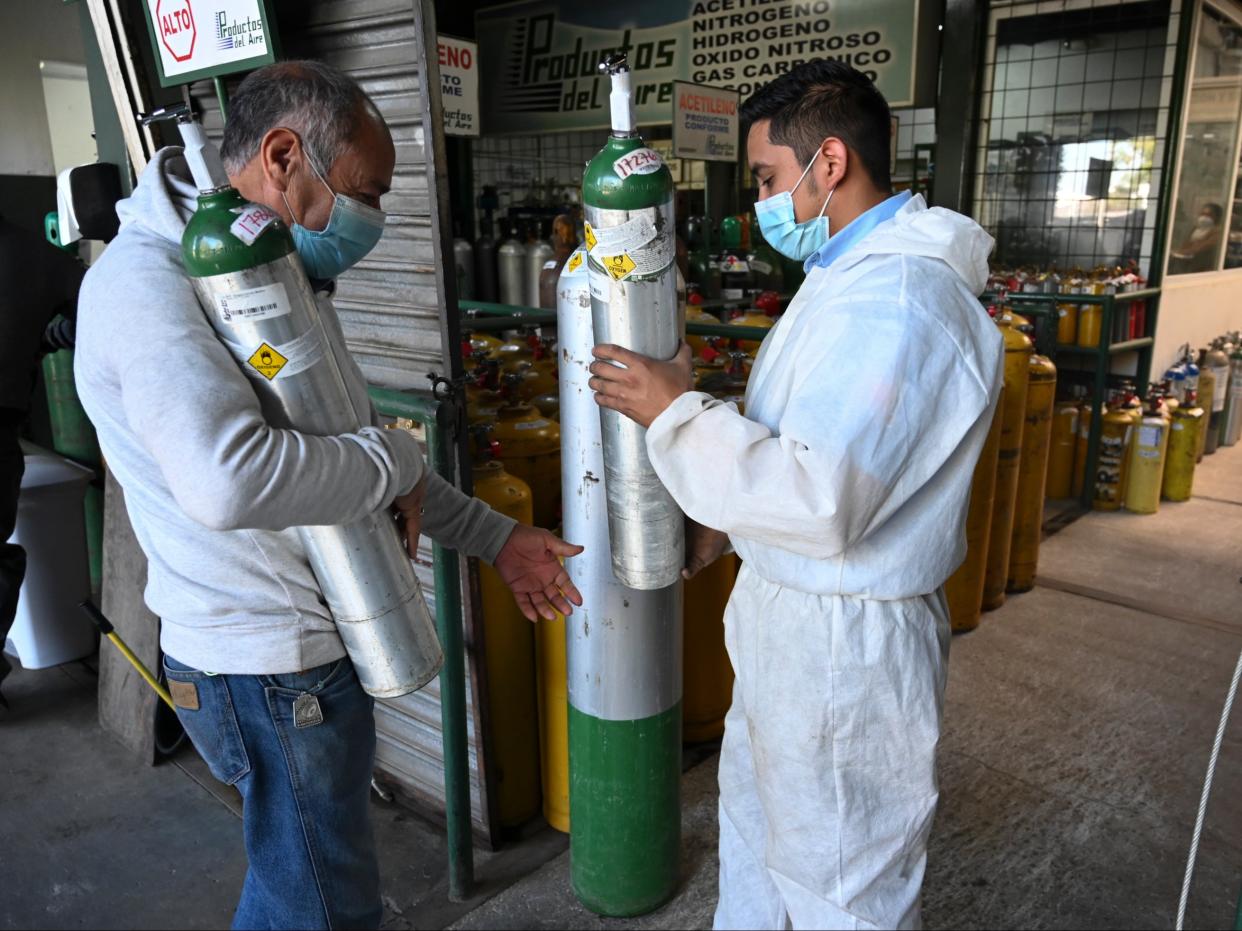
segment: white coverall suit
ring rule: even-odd
[[[646,442],[658,475],[688,516],[727,533],[744,562],[726,611],[726,643],[737,678],[720,758],[720,895],[716,928],[917,928],[927,840],[938,796],[935,762],[947,668],[949,621],[941,587],[965,556],[964,524],[972,475],[1000,393],[1003,370],[1002,338],[976,298],[985,285],[991,238],[971,220],[914,198],[823,267],[815,267],[764,343],[746,390],[746,413],[697,391],[684,394],[651,424]]]

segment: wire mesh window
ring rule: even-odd
[[[472,148],[475,190],[480,192],[485,185],[496,187],[502,214],[520,207],[538,207],[578,203],[585,164],[599,151],[607,135],[607,129],[512,136],[484,136],[474,141]],[[657,138],[658,130],[645,133],[646,143],[664,156],[678,188],[682,190],[702,190],[705,182],[704,162],[673,158],[671,138]],[[666,126],[662,134],[669,135]]]
[[[1145,278],[1150,273],[1175,58],[1180,0],[1105,4],[1082,0],[1055,2],[996,4],[990,16],[975,193],[975,216],[998,240],[993,262],[1002,267],[1031,266],[1089,270],[1096,267],[1136,264]]]
[[[1237,173],[1240,117],[1242,113],[1242,5],[1222,5],[1220,9],[1204,4],[1197,20],[1192,76],[1188,95],[1176,200],[1173,212],[1168,269],[1169,275],[1217,270],[1223,266],[1228,268],[1242,266],[1242,199],[1237,196],[1235,177]]]

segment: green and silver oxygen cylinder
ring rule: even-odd
[[[589,163],[584,174],[585,235],[594,332],[597,343],[612,343],[660,360],[673,358],[684,333],[684,320],[676,299],[674,189],[671,174],[658,153],[647,147],[635,129],[630,73],[623,54],[606,57],[599,69],[610,76],[612,131],[603,149]],[[646,452],[645,429],[616,411],[600,408],[612,562],[617,579],[631,589],[650,590],[664,589],[677,581],[684,563],[683,514],[656,475]]]
[[[676,889],[679,863],[682,666],[682,583],[644,592],[624,586],[613,574],[603,483],[605,456],[597,407],[588,383],[594,338],[585,251],[580,249],[569,257],[557,283],[563,525],[565,538],[585,546],[584,553],[566,560],[566,571],[583,596],[583,604],[566,619],[568,696],[571,850],[571,881],[575,894],[592,912],[622,918],[652,911],[668,899]]]
[[[205,315],[254,388],[269,425],[325,437],[357,432],[369,419],[369,411],[357,409],[352,402],[338,360],[347,356],[336,326],[326,326],[289,232],[276,213],[262,205],[247,202],[230,184],[217,151],[184,107],[152,115],[151,119],[177,117],[185,144],[185,156],[201,196],[182,237],[182,259]],[[392,698],[421,688],[437,674],[444,658],[413,567],[389,513],[377,513],[345,525],[298,527],[298,532],[323,595],[364,689],[375,697]]]

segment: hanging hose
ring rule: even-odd
[[[1227,695],[1210,757],[1187,863],[1178,911],[1176,926],[1177,931],[1183,931],[1185,915],[1191,883],[1213,780],[1226,728],[1242,675],[1242,652],[1240,652]]]

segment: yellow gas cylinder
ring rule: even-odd
[[[1091,402],[1089,398],[1084,398],[1079,408],[1078,432],[1075,449],[1075,464],[1071,492],[1071,497],[1080,498],[1084,492],[1086,481],[1087,454],[1093,411]]]
[[[714,325],[719,325],[720,321],[716,316],[696,305],[691,304],[686,306],[686,324],[695,323]],[[708,341],[712,338],[687,334],[686,340],[691,347],[693,353],[697,358],[710,343]]]
[[[725,554],[684,584],[683,715],[683,739],[687,742],[702,742],[717,739],[723,734],[725,717],[731,704],[734,673],[725,647],[724,634],[724,611],[738,571],[738,560],[734,554]]]
[[[559,421],[559,393],[547,393],[534,397],[531,401],[532,405],[545,417]]]
[[[1205,419],[1198,432],[1197,461],[1201,461],[1204,457],[1210,416],[1216,389],[1216,379],[1209,366],[1200,366],[1197,394],[1198,404],[1205,412]]]
[[[493,335],[484,332],[474,331],[469,334],[468,339],[472,352],[482,352],[489,356],[496,350],[503,345],[504,341]]]
[[[1029,360],[1033,350],[1032,341],[1011,326],[1010,315],[1000,314],[997,321],[1003,335],[1005,347],[1003,412],[998,457],[995,496],[989,538],[982,607],[985,612],[999,607],[1004,603],[1014,518],[1029,378]]]
[[[499,456],[508,471],[528,484],[533,496],[535,526],[553,530],[559,523],[561,485],[560,464],[560,431],[557,423],[542,415],[530,404],[516,403],[501,407],[491,438],[500,444]]]
[[[533,351],[528,342],[518,339],[508,339],[491,350],[488,357],[495,360],[500,364],[502,371],[514,371],[519,364],[527,363],[533,360]]]
[[[471,424],[492,422],[496,420],[499,410],[505,403],[503,396],[498,392],[471,386],[467,386],[467,420]]]
[[[538,707],[544,817],[553,828],[564,833],[570,829],[568,749],[568,708],[566,638],[565,618],[558,613],[554,621],[540,620],[535,629]]]
[[[1061,345],[1075,345],[1077,337],[1078,317],[1078,305],[1069,301],[1057,303],[1057,331],[1056,342]],[[1081,285],[1076,279],[1062,284],[1061,293],[1067,295],[1079,293]]]
[[[945,584],[945,592],[953,632],[971,630],[979,625],[996,483],[997,461],[1002,423],[1004,398],[1002,391],[988,435],[973,474],[966,524],[967,552],[963,562]]]
[[[1017,593],[1029,591],[1034,585],[1041,535],[1044,500],[1045,480],[1049,457],[1053,407],[1055,398],[1057,370],[1049,358],[1036,354],[1030,357],[1028,391],[1022,440],[1007,582],[1007,591]]]
[[[1046,475],[1045,494],[1047,498],[1057,499],[1070,497],[1072,490],[1079,417],[1079,400],[1072,398],[1059,400],[1054,404],[1048,462]]]
[[[695,390],[711,393],[721,390],[729,380],[727,372],[725,355],[710,344],[705,347],[700,356],[693,360],[693,386]]]
[[[1137,513],[1151,514],[1158,511],[1170,430],[1170,419],[1161,409],[1158,396],[1153,395],[1148,402],[1148,407],[1135,429],[1128,453],[1127,481],[1124,496],[1124,505],[1127,510]]]
[[[540,811],[539,740],[535,669],[534,626],[521,614],[511,593],[494,568],[481,562],[478,569],[484,628],[484,665],[487,673],[488,707],[492,750],[494,757],[500,821],[503,826],[516,826],[535,816]],[[499,461],[491,461],[473,468],[474,494],[502,513],[523,523],[531,524],[531,492],[526,483],[508,473]]]
[[[738,326],[755,327],[767,329],[774,326],[774,320],[770,318],[762,311],[754,307],[739,316],[733,318],[728,321],[729,325]],[[758,351],[760,343],[752,340],[737,340],[738,349],[745,351],[753,357]]]
[[[1165,500],[1176,502],[1188,501],[1192,495],[1195,469],[1200,443],[1200,435],[1206,422],[1206,416],[1203,408],[1199,406],[1192,393],[1172,412],[1161,494]]]
[[[1132,412],[1124,408],[1111,407],[1103,414],[1096,469],[1096,474],[1090,477],[1093,489],[1092,502],[1093,510],[1120,510],[1127,466],[1126,451],[1133,424]]]

